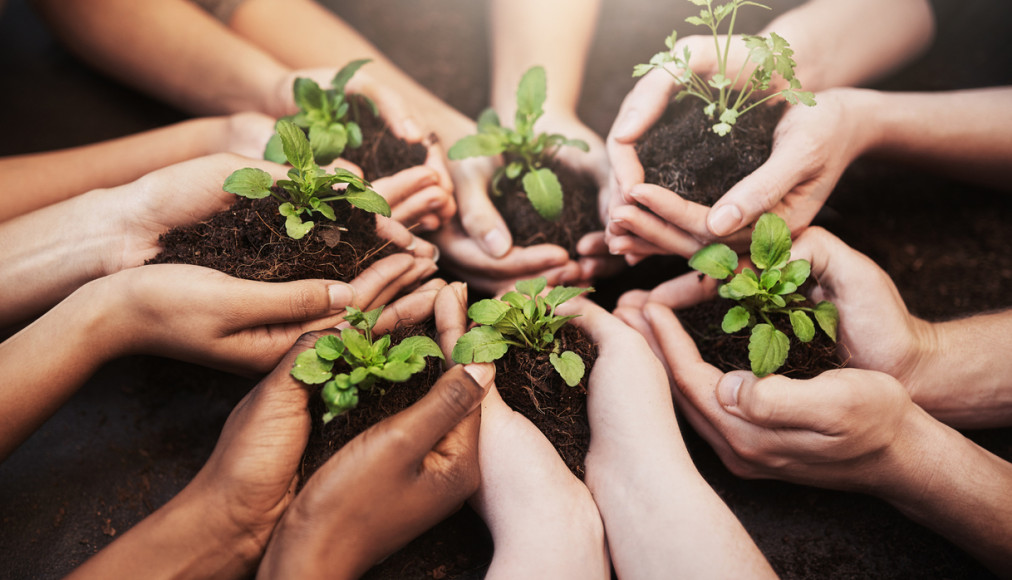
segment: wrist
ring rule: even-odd
[[[369,567],[369,563],[359,561],[362,551],[352,546],[357,535],[346,529],[323,530],[313,529],[311,516],[303,507],[303,503],[299,502],[292,505],[282,518],[275,531],[258,570],[257,578],[298,578],[309,579],[320,578],[343,579],[359,578]],[[327,517],[327,522],[341,522],[340,516]]]

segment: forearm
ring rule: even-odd
[[[957,428],[984,428],[1012,425],[1012,357],[1007,356],[1012,350],[1012,309],[1000,313],[979,315],[968,318],[933,324],[927,327],[926,336],[922,339],[923,349],[914,355],[915,362],[909,377],[902,379],[914,401],[936,418]]]
[[[0,222],[64,200],[94,189],[111,187],[128,183],[152,171],[175,163],[221,151],[226,148],[228,118],[214,117],[191,120],[138,134],[84,146],[49,152],[13,156],[0,159],[0,177],[8,191],[0,211]],[[52,171],[52,167],[59,167],[61,171]]]
[[[108,199],[113,190],[95,190],[84,195],[35,211],[0,224],[0,246],[5,249],[0,255],[0,270],[3,274],[3,283],[0,287],[0,328],[30,319],[64,298],[89,281],[111,273],[110,259],[123,253],[123,235],[122,226],[116,217],[118,205]]]
[[[796,72],[805,90],[816,91],[838,86],[859,86],[886,75],[922,54],[933,42],[935,27],[934,15],[928,0],[893,0],[887,3],[876,0],[850,0],[843,2],[832,0],[811,0],[773,20],[760,34],[767,35],[772,31],[785,38],[791,45],[797,65]]]
[[[870,152],[879,155],[915,162],[933,170],[1007,191],[1012,188],[1009,169],[1012,165],[1012,132],[1008,123],[1012,116],[1012,87],[992,88],[932,93],[881,93],[880,104],[873,120],[879,134]]]
[[[253,110],[276,115],[279,81],[290,71],[265,53],[245,42],[196,5],[186,0],[153,0],[141,3],[130,0],[80,0],[74,1],[36,0],[39,10],[60,38],[82,58],[115,78],[188,111],[204,114],[228,113]]]
[[[935,421],[922,412],[917,412],[890,452],[894,467],[888,470],[891,474],[889,488],[881,496],[910,518],[934,530],[965,550],[1001,576],[1012,575],[1012,506],[1009,502],[1009,491],[1012,487],[1012,465],[981,448],[952,429]]]
[[[533,66],[544,66],[548,80],[545,107],[546,114],[574,115],[578,103],[587,57],[594,33],[600,7],[600,0],[571,0],[547,2],[539,0],[493,0],[491,9],[492,51],[492,104],[507,126],[511,126],[516,104],[516,90],[522,75]]]

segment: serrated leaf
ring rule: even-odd
[[[559,305],[582,294],[595,291],[592,287],[577,287],[555,286],[548,293],[545,297],[545,301],[553,310]]]
[[[260,199],[270,195],[270,188],[273,184],[273,178],[268,172],[255,168],[244,168],[235,171],[227,177],[223,185],[223,191],[251,199]]]
[[[732,81],[723,75],[718,73],[712,76],[708,82],[709,86],[719,90],[726,87],[730,85]]]
[[[542,292],[547,285],[547,279],[543,276],[536,278],[518,281],[515,285],[517,292],[533,298]]]
[[[452,360],[457,363],[486,362],[491,362],[500,358],[507,352],[509,346],[505,341],[501,333],[495,329],[487,326],[478,326],[470,330],[459,338],[454,347],[451,354]]]
[[[295,379],[309,385],[321,384],[331,379],[331,370],[333,367],[333,362],[319,357],[316,350],[311,349],[298,354],[290,372]]]
[[[338,91],[343,93],[347,83],[362,66],[368,63],[372,59],[359,59],[348,63],[337,72],[331,81],[331,86]]]
[[[315,162],[322,165],[329,164],[343,153],[348,142],[348,135],[345,127],[339,124],[327,126],[314,125],[309,130],[309,140]]]
[[[521,125],[528,121],[531,123],[543,114],[542,106],[546,99],[547,84],[545,68],[541,66],[534,66],[527,70],[519,82],[516,98],[516,115],[517,119],[516,128],[520,130]]]
[[[811,319],[804,311],[798,310],[794,310],[789,313],[790,320],[794,334],[802,342],[809,342],[814,338],[815,330],[815,326]]]
[[[790,231],[784,220],[775,214],[766,213],[759,218],[753,231],[750,249],[752,262],[758,267],[762,269],[782,268],[790,258],[791,242]]]
[[[722,321],[722,329],[726,334],[731,334],[747,326],[750,318],[748,310],[741,306],[734,306],[726,313]]]
[[[447,152],[448,157],[452,160],[459,160],[472,157],[481,157],[498,155],[504,151],[505,145],[502,138],[498,135],[486,133],[478,133],[480,134],[466,136],[457,141]]]
[[[346,200],[352,205],[366,211],[387,217],[391,217],[391,209],[388,203],[381,195],[370,189],[362,189],[354,188],[350,186],[341,197]]]
[[[316,81],[308,78],[299,77],[294,80],[293,87],[293,94],[295,103],[301,110],[306,111],[317,109],[322,109],[324,106],[324,95],[323,91]]]
[[[568,386],[573,387],[577,385],[583,377],[586,370],[584,361],[575,353],[571,351],[564,351],[560,356],[555,353],[550,353],[549,360],[552,365],[559,374],[565,381]]]
[[[306,170],[314,165],[312,152],[310,144],[303,130],[298,127],[289,121],[279,120],[276,125],[276,131],[280,138],[282,143],[282,147],[286,158],[291,165],[297,169]]]
[[[749,343],[749,357],[752,371],[758,377],[762,377],[774,372],[782,366],[786,359],[789,349],[789,338],[782,332],[775,329],[771,324],[758,324],[753,328]]]
[[[280,138],[275,132],[269,139],[265,147],[263,159],[276,163],[283,164],[287,163]]]
[[[319,357],[323,359],[332,361],[338,359],[343,353],[345,349],[344,345],[336,335],[326,335],[317,340],[314,346],[316,352]]]
[[[730,124],[724,123],[719,123],[712,126],[712,131],[720,136],[725,136],[730,132],[732,128]]]
[[[635,78],[640,77],[644,75],[654,69],[654,65],[650,64],[636,64],[633,71],[632,76]]]
[[[476,302],[469,307],[467,313],[469,318],[476,323],[486,325],[493,325],[499,322],[506,312],[510,310],[511,306],[507,303],[494,299],[484,299]]]
[[[837,308],[832,302],[826,301],[821,301],[814,309],[814,314],[816,321],[825,333],[835,342],[837,341],[837,333],[839,322],[839,313]]]
[[[542,168],[525,174],[522,181],[525,193],[537,212],[546,220],[556,220],[561,214],[563,206],[563,196],[560,182],[554,172],[547,168]]]

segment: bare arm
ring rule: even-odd
[[[283,115],[284,91],[291,91],[283,80],[291,71],[267,54],[244,41],[196,5],[186,0],[155,0],[139,3],[128,0],[36,0],[41,14],[60,38],[79,56],[113,77],[188,111],[204,114],[216,114],[255,110],[277,117]]]

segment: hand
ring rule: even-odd
[[[450,369],[421,401],[376,425],[347,444],[309,480],[284,517],[272,539],[259,574],[264,577],[359,577],[365,570],[456,510],[478,485],[478,454],[479,403],[495,377],[493,364],[473,364]],[[440,289],[434,303],[441,346],[448,357],[456,337],[464,332],[466,298],[463,286],[457,284]]]
[[[275,131],[276,119],[261,113],[252,111],[228,115],[224,145],[219,150],[236,154],[253,159],[263,159],[264,151],[267,143]]]
[[[351,306],[366,310],[387,302],[397,294],[437,269],[431,260],[413,258],[405,254],[396,254],[378,261],[349,283],[320,280],[304,280],[282,283],[255,282],[233,278],[215,270],[190,265],[152,265],[126,270],[95,282],[101,295],[110,297],[116,306],[104,324],[104,331],[129,338],[117,354],[150,353],[243,373],[264,373],[272,368],[299,335],[311,330],[332,327],[341,322],[346,307]]]

